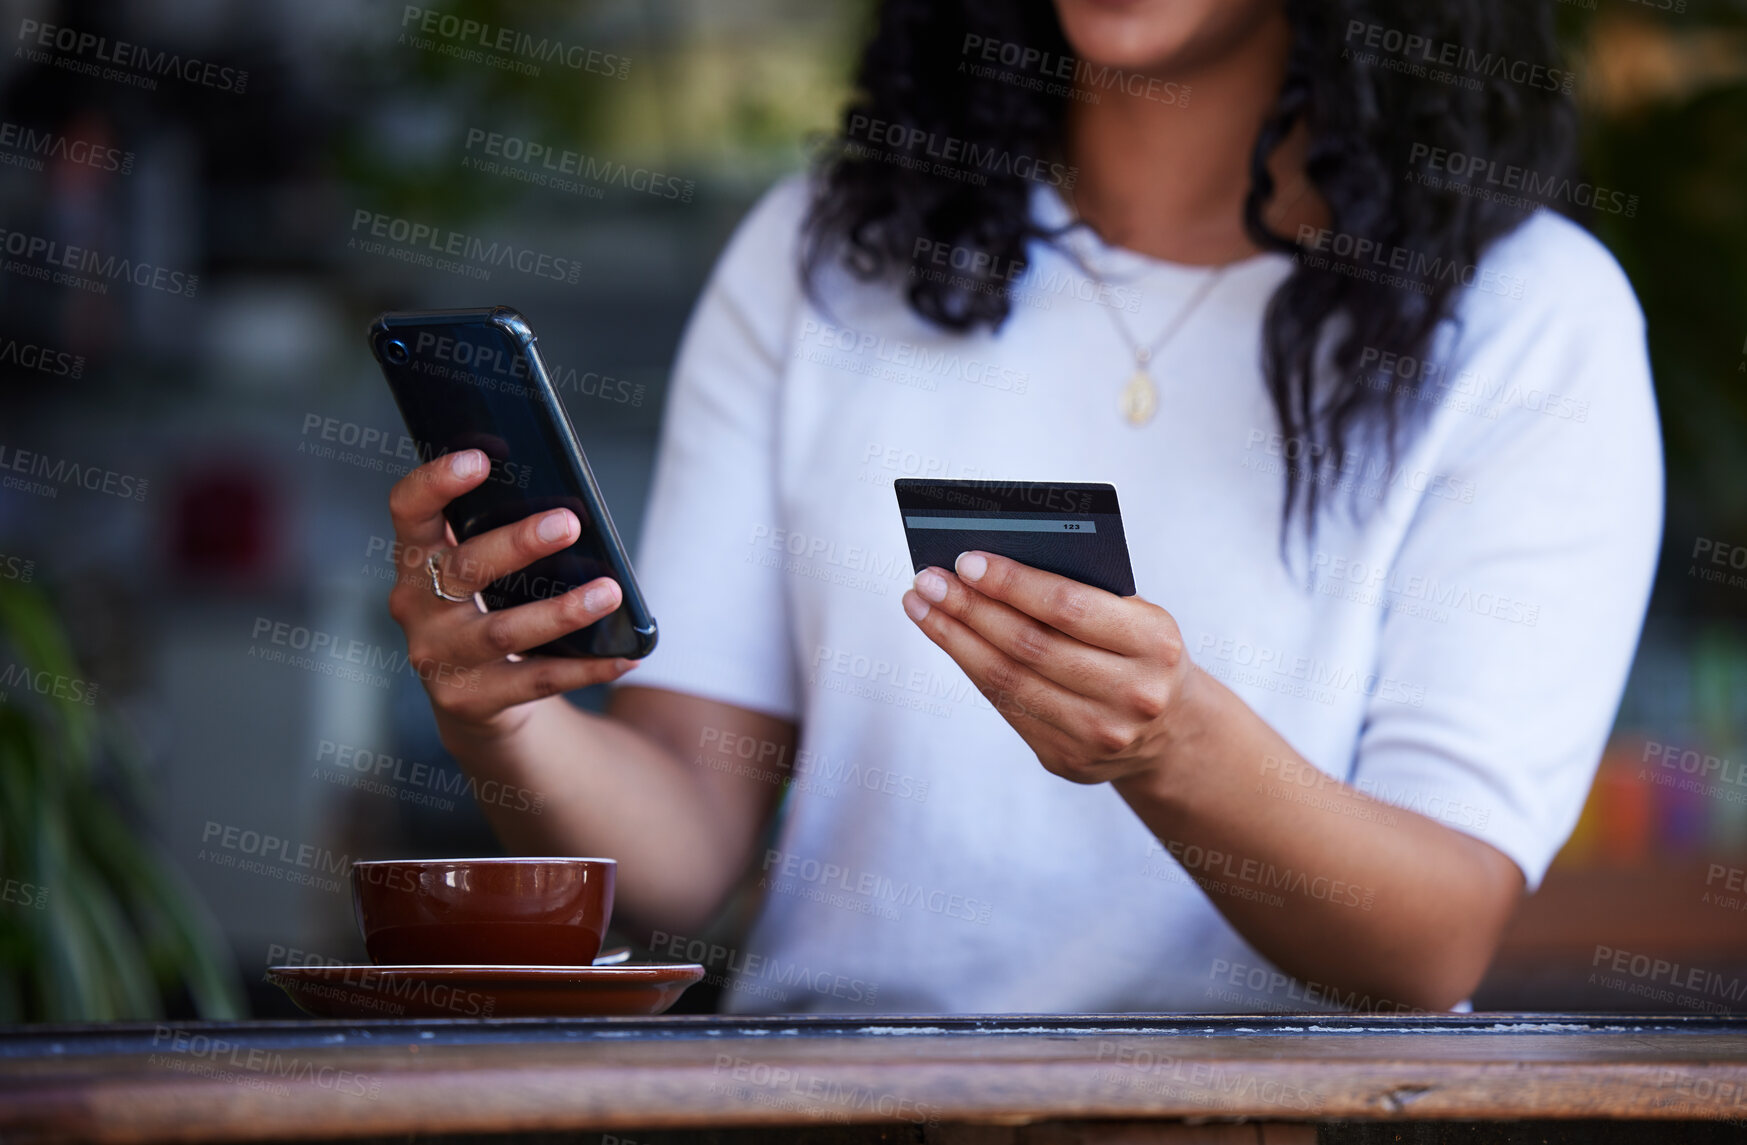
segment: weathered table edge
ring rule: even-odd
[[[1086,1118],[1281,1120],[1519,1120],[1591,1118],[1747,1120],[1747,1017],[1585,1015],[1333,1016],[1091,1015],[1090,1016],[673,1018],[639,1020],[193,1023],[0,1029],[0,1133],[7,1141],[198,1142],[437,1134],[869,1124],[1015,1124]],[[1613,1057],[1525,1064],[1500,1055],[1467,1062],[1429,1058],[1414,1048],[1462,1034],[1492,1041],[1525,1033],[1607,1050]],[[1358,1038],[1366,1056],[1344,1060],[1240,1057],[1220,1053],[1234,1039]],[[851,1044],[844,1039],[877,1039],[889,1059],[833,1061],[823,1054],[799,1067],[789,1049]],[[599,1051],[628,1041],[676,1043],[672,1063],[617,1065]],[[1023,1061],[937,1055],[983,1037],[1027,1051]],[[420,1047],[462,1047],[461,1064],[412,1063]],[[343,1068],[397,1047],[409,1054],[374,1074]],[[491,1059],[547,1045],[552,1061],[506,1066]],[[1692,1047],[1695,1041],[1717,1054],[1659,1058],[1655,1045]],[[202,1038],[230,1043],[225,1056],[187,1051]],[[236,1059],[244,1038],[260,1060]],[[142,1040],[160,1048],[142,1057]]]

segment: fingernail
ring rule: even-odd
[[[641,661],[623,658],[618,658],[615,662],[615,666],[618,671],[622,673],[636,668]]]
[[[920,622],[926,617],[931,610],[930,605],[914,593],[905,593],[902,599],[904,609],[913,621]]]
[[[948,589],[947,583],[943,577],[931,570],[924,570],[915,577],[914,586],[920,595],[930,601],[937,603],[945,599]]]
[[[972,552],[960,553],[955,563],[955,570],[962,579],[973,582],[978,581],[985,574],[987,567],[987,559],[980,554]]]
[[[450,465],[452,473],[457,477],[466,478],[475,475],[480,469],[481,454],[476,450],[465,450],[454,454],[451,459]]]
[[[572,533],[571,525],[572,517],[568,510],[560,509],[546,514],[537,524],[536,529],[539,539],[546,542],[555,542],[566,538]]]
[[[608,610],[616,604],[617,586],[609,583],[592,587],[586,590],[583,597],[584,607],[591,612]]]

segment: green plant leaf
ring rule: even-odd
[[[0,1021],[92,1021],[160,1016],[166,996],[184,986],[205,1018],[236,1017],[242,1012],[241,990],[219,930],[175,868],[143,836],[135,823],[148,795],[142,754],[119,720],[38,682],[81,679],[72,648],[46,594],[30,586],[0,582],[0,671],[23,684],[0,707],[0,873],[47,889],[45,904],[0,917]]]

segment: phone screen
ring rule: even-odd
[[[554,508],[569,508],[581,523],[580,537],[570,547],[493,579],[480,595],[488,609],[496,610],[558,595],[603,575],[619,582],[625,602],[609,617],[532,651],[552,655],[638,657],[653,647],[654,624],[637,593],[622,546],[533,345],[487,311],[431,315],[385,315],[373,330],[372,345],[422,462],[465,449],[480,449],[491,461],[487,480],[449,504],[445,516],[460,541]]]

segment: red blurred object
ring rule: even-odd
[[[1650,854],[1659,793],[1637,775],[1640,768],[1626,753],[1611,751],[1604,756],[1597,778],[1599,841],[1602,861],[1610,864],[1636,866],[1645,862]]]
[[[221,462],[184,474],[172,504],[170,530],[172,560],[177,574],[193,578],[256,581],[265,577],[273,557],[272,540],[278,533],[279,504],[267,473],[245,462]]]

